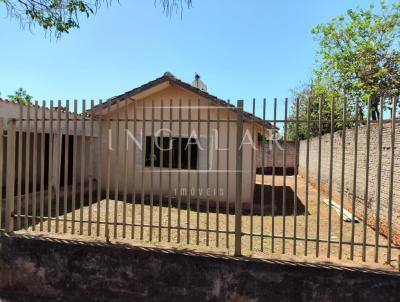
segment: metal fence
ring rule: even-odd
[[[126,99],[99,103],[73,102],[46,102],[26,105],[14,104],[19,115],[0,119],[0,195],[4,199],[0,205],[0,226],[7,232],[25,232],[67,233],[97,237],[169,243],[225,249],[237,255],[266,254],[286,254],[393,263],[398,261],[400,223],[398,213],[400,199],[394,188],[398,183],[397,161],[400,157],[396,148],[396,109],[389,119],[381,101],[379,122],[371,121],[371,101],[367,103],[365,115],[357,106],[351,110],[347,100],[341,100],[342,118],[333,111],[339,107],[339,99],[320,100],[316,102],[295,100],[289,111],[287,99],[248,103],[251,114],[243,111],[243,101],[238,101],[236,106],[218,100],[162,99],[136,100]],[[374,126],[377,145],[371,149],[371,130]],[[374,196],[370,196],[371,178],[375,187]],[[397,99],[393,97],[392,108],[397,108]],[[370,165],[371,156],[378,159]]]

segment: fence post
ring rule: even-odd
[[[16,119],[9,119],[7,125],[7,152],[6,169],[7,173],[6,186],[6,200],[5,223],[5,228],[6,232],[12,232],[14,228],[14,220],[13,216],[14,208],[14,197],[15,175],[15,146],[16,124]]]
[[[236,164],[236,189],[235,212],[235,245],[234,256],[242,256],[241,251],[242,219],[242,160],[243,152],[242,148],[243,132],[243,100],[238,100],[237,105],[237,135]]]
[[[0,117],[0,229],[2,229],[3,225],[3,179],[3,146],[4,148],[3,141],[4,127],[3,122],[3,118]]]

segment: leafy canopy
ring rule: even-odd
[[[30,103],[32,99],[32,96],[27,93],[25,89],[21,88],[19,88],[19,89],[15,91],[13,95],[8,95],[9,100],[13,102],[19,103],[26,104]]]
[[[389,6],[384,1],[380,1],[380,9],[376,9],[372,3],[368,9],[359,8],[355,10],[349,9],[346,15],[339,16],[324,24],[319,24],[312,29],[312,33],[319,45],[318,58],[319,67],[314,71],[318,82],[325,83],[328,87],[334,87],[333,91],[337,94],[364,98],[376,96],[389,96],[400,93],[400,53],[399,49],[400,27],[400,2]]]
[[[324,134],[330,131],[331,111],[335,120],[334,131],[343,129],[343,115],[349,121],[355,119],[357,112],[357,117],[362,123],[366,116],[368,97],[371,101],[372,119],[377,119],[379,115],[379,105],[381,99],[386,110],[391,104],[391,97],[400,95],[400,3],[395,3],[391,6],[387,5],[385,1],[381,1],[378,10],[372,4],[366,9],[358,8],[354,10],[349,9],[346,14],[333,18],[330,22],[315,26],[311,31],[318,44],[317,59],[317,65],[313,73],[311,82],[293,91],[294,102],[291,108],[290,119],[296,119],[296,100],[299,99],[299,120],[306,121],[308,117],[315,122],[320,116],[319,106],[321,102],[321,117],[323,121],[320,133]],[[295,139],[297,133],[299,138],[307,138],[307,126],[305,122],[298,124],[298,133],[294,123],[288,125],[289,138]],[[319,131],[318,123],[311,122],[309,136],[317,136]],[[344,113],[343,106],[346,97],[346,110]],[[350,128],[354,123],[350,122],[345,125]],[[332,109],[332,99],[336,100]]]
[[[0,4],[3,3],[6,7],[9,16],[18,20],[22,26],[38,25],[58,37],[65,33],[69,33],[71,29],[79,28],[79,17],[82,15],[88,17],[95,14],[102,5],[110,6],[113,0],[0,0]],[[192,5],[192,0],[154,0],[154,4],[162,6],[166,15],[171,15],[179,9],[183,10],[186,5],[189,9]]]
[[[333,111],[334,125],[334,131],[342,129],[343,125],[343,114],[345,111],[345,116],[348,121],[354,120],[355,104],[344,100],[344,98],[339,98],[330,95],[330,92],[325,89],[325,87],[318,84],[311,83],[309,84],[305,84],[292,91],[293,99],[294,100],[291,106],[289,120],[294,121],[298,118],[299,122],[296,130],[296,123],[292,122],[288,124],[288,138],[292,140],[297,138],[302,139],[307,139],[307,120],[310,120],[309,127],[309,133],[310,137],[317,136],[319,132],[319,119],[321,119],[321,135],[330,132],[331,126],[331,114]],[[350,126],[354,123],[346,122],[346,126]]]

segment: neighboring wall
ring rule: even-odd
[[[202,254],[191,251],[181,252],[170,250],[93,242],[85,242],[16,236],[10,237],[0,236],[0,301],[9,295],[30,297],[25,301],[31,301],[35,298],[46,298],[50,301],[185,301],[350,301],[400,301],[400,274],[393,272],[372,271],[365,268],[358,268],[335,267],[326,265],[255,259],[212,254]]]
[[[262,168],[262,167],[266,168],[273,167],[274,163],[273,162],[273,156],[275,151],[275,167],[280,168],[284,168],[284,161],[285,145],[284,141],[280,140],[275,141],[269,140],[264,143],[264,152],[261,145],[261,143],[257,152],[257,168]],[[296,155],[295,142],[289,141],[286,144],[286,166],[289,170],[293,170],[295,166],[296,160]],[[263,156],[264,158],[264,164],[263,161]]]
[[[366,185],[366,166],[369,170],[368,187],[367,216],[368,224],[374,227],[377,207],[376,197],[377,193],[378,143],[379,128],[377,123],[372,123],[370,134],[370,157],[369,162],[366,162],[366,141],[367,127],[363,125],[358,128],[356,187],[355,193],[356,197],[356,215],[364,220],[364,196]],[[391,124],[388,120],[383,123],[382,146],[382,157],[380,193],[380,232],[386,235],[388,231],[387,225],[388,221],[389,192],[391,155]],[[394,176],[393,215],[393,240],[400,244],[400,191],[398,190],[400,183],[400,125],[396,125]],[[345,207],[351,211],[351,201],[353,194],[353,181],[354,161],[355,143],[354,139],[355,129],[346,129],[344,184],[345,202]],[[333,200],[338,203],[340,202],[341,183],[342,147],[342,131],[334,132],[333,145],[333,177],[332,182],[334,193]],[[330,157],[330,134],[325,134],[321,140],[321,183],[324,190],[328,188]],[[310,139],[309,147],[309,173],[311,179],[316,185],[318,173],[318,137]],[[307,142],[304,140],[300,142],[299,159],[299,174],[306,175],[306,156]]]

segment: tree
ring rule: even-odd
[[[56,37],[60,37],[64,33],[68,33],[72,29],[79,28],[79,17],[82,15],[89,17],[95,14],[102,4],[108,6],[114,1],[110,0],[0,0],[6,7],[9,16],[20,21],[22,26],[29,25],[29,26],[37,24],[44,29],[53,33]],[[192,6],[192,0],[154,0],[155,5],[161,5],[167,15],[171,15],[179,9],[183,10],[185,6],[189,8]]]
[[[348,121],[354,120],[355,112],[354,114],[355,104],[346,100],[346,104],[344,104],[345,99],[338,96],[325,86],[318,82],[312,82],[308,84],[304,84],[296,89],[292,90],[292,97],[293,101],[290,109],[289,120],[293,122],[287,123],[288,133],[288,139],[294,140],[298,137],[300,139],[307,139],[307,131],[310,138],[318,135],[320,130],[322,135],[331,132],[331,122],[330,124],[333,103],[334,132],[343,128],[343,118],[344,106],[346,106],[346,114],[345,116]],[[321,119],[321,129],[319,129],[319,119]],[[347,121],[346,125],[350,126],[353,124]],[[299,122],[296,123],[297,118]]]
[[[32,99],[32,96],[27,93],[23,88],[19,88],[18,91],[17,89],[13,95],[8,95],[9,100],[13,102],[19,103],[26,104],[30,103]]]
[[[381,1],[378,12],[372,4],[366,9],[348,10],[346,15],[333,18],[329,23],[316,25],[311,31],[319,45],[317,54],[318,64],[313,73],[312,82],[292,91],[293,101],[290,112],[290,120],[296,120],[297,110],[297,100],[299,101],[298,114],[300,122],[297,126],[297,133],[295,123],[288,123],[288,138],[293,139],[305,139],[307,135],[307,117],[311,121],[308,134],[309,137],[317,136],[319,132],[318,122],[319,116],[319,105],[321,102],[321,134],[329,133],[331,129],[330,121],[332,109],[331,105],[334,98],[333,117],[335,121],[333,131],[343,129],[343,106],[346,99],[346,109],[345,116],[347,120],[346,127],[353,127],[356,116],[361,123],[365,123],[368,99],[371,101],[371,111],[372,119],[376,120],[379,116],[379,109],[380,99],[383,103],[384,110],[391,105],[391,96],[397,96],[400,92],[400,52],[399,48],[400,28],[400,4],[396,3],[389,7],[385,1]]]
[[[389,100],[391,96],[400,94],[400,52],[399,48],[400,28],[400,2],[389,6],[382,0],[378,11],[372,3],[368,9],[348,10],[346,15],[337,17],[325,24],[319,24],[311,30],[319,46],[318,56],[319,66],[315,71],[315,76],[318,82],[330,83],[329,87],[335,87],[335,94],[345,95],[352,99],[363,98],[365,107],[367,98],[371,97],[372,107],[372,119],[376,119],[379,115],[378,106],[380,98],[384,100]]]

